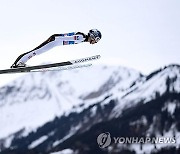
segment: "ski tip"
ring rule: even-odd
[[[83,58],[82,58],[75,60],[69,61],[74,64],[77,63],[82,63],[90,61],[99,59],[101,56],[100,55],[96,55],[94,56]]]
[[[101,55],[96,55],[98,60],[100,57],[101,59]]]

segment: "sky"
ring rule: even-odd
[[[102,59],[97,62],[101,64],[118,65],[133,68],[144,74],[148,74],[157,69],[173,63],[174,64],[180,64],[180,1],[178,0],[75,0],[25,0],[0,0],[0,40],[1,44],[0,49],[0,69],[4,69],[9,68],[18,56],[33,49],[44,41],[53,34],[64,33],[78,31],[86,33],[91,29],[96,28],[100,30],[102,34],[102,39],[96,45],[91,45],[88,43],[82,43],[77,45],[65,46],[59,46],[41,55],[35,57],[28,61],[27,65],[34,65],[41,64],[45,62],[59,62],[84,57],[100,54]],[[0,75],[0,85],[4,84],[24,74],[9,74],[7,75]]]

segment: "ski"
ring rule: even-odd
[[[84,63],[90,61],[99,59],[102,56],[98,55],[93,56],[84,58],[82,58],[73,60],[57,63],[47,64],[43,65],[31,66],[25,67],[15,68],[0,70],[0,74],[16,73],[31,72],[35,71],[35,70],[39,71],[37,70],[41,70],[49,68],[54,68],[62,66],[70,66],[75,64]]]
[[[50,70],[50,72],[54,71],[58,71],[69,70],[81,68],[85,67],[89,67],[93,65],[90,63],[88,64],[80,64],[82,65],[79,64],[67,66],[60,66],[52,68],[47,68],[35,70],[31,70],[30,72],[49,72]]]

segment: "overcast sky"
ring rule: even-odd
[[[44,41],[51,35],[55,33],[63,33],[77,31],[87,33],[89,29],[96,28],[102,32],[102,39],[97,45],[92,45],[85,43],[68,46],[60,46],[53,49],[40,56],[35,57],[28,62],[29,65],[39,64],[45,62],[58,62],[83,57],[101,54],[102,58],[98,63],[116,64],[133,68],[145,74],[147,74],[156,69],[172,63],[180,63],[180,0],[75,0],[14,0],[0,0],[0,40],[1,44],[0,49],[0,69],[9,68],[18,56],[23,53],[31,50]],[[0,75],[0,85],[15,77],[18,75]]]

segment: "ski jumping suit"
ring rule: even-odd
[[[44,42],[34,49],[19,56],[16,60],[14,64],[17,65],[22,63],[26,63],[29,59],[36,55],[38,55],[47,51],[51,49],[56,46],[64,45],[77,44],[83,42],[87,42],[88,38],[86,37],[88,36],[83,33],[79,32],[76,33],[74,32],[70,33],[62,34],[55,34],[51,36]]]

